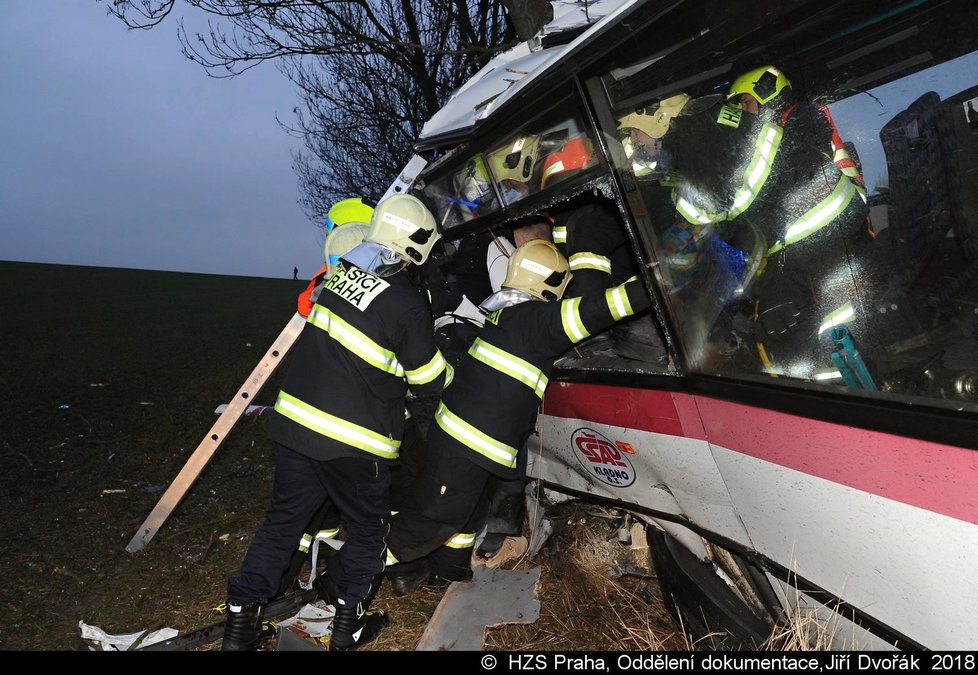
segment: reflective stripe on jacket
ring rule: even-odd
[[[409,387],[415,395],[438,395],[447,375],[446,363],[435,345],[429,309],[423,296],[403,271],[382,279],[343,261],[325,282],[297,342],[268,430],[271,439],[301,453],[323,461],[339,457],[369,457],[392,462],[398,457],[404,425],[405,398]]]
[[[577,342],[608,328],[619,319],[644,311],[650,305],[647,292],[636,277],[620,286],[559,302],[528,301],[490,314],[476,340],[456,370],[454,380],[444,393],[429,433],[429,456],[444,456],[445,451],[462,453],[491,472],[506,477],[514,473],[527,436],[531,433],[556,358]],[[447,444],[435,449],[433,444]]]

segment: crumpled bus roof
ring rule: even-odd
[[[424,124],[417,146],[421,148],[440,147],[439,138],[447,144],[456,144],[479,123],[537,77],[585,47],[602,28],[631,6],[643,0],[591,0],[586,6],[578,2],[564,1],[551,2],[554,9],[554,18],[530,41],[524,42],[492,59],[486,66],[455,92],[445,105]],[[576,30],[587,25],[591,27],[569,43],[547,48],[540,47],[541,39],[567,31]]]

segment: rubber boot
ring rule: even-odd
[[[340,561],[340,557],[334,552],[327,559],[322,573],[318,574],[313,581],[313,587],[317,593],[317,599],[321,600],[325,603],[331,605],[335,605],[339,596],[338,579],[342,578],[342,565]]]
[[[429,576],[430,570],[426,559],[421,559],[410,563],[399,563],[387,568],[386,575],[395,596],[402,597],[407,595],[423,585]]]
[[[447,587],[451,583],[457,581],[468,581],[472,579],[473,573],[471,566],[472,548],[457,548],[442,546],[428,557],[428,563],[430,572],[425,585],[430,587],[439,588]]]
[[[336,611],[333,619],[330,646],[330,651],[344,651],[356,649],[373,640],[390,621],[384,611],[365,611],[363,602],[352,604],[345,603],[342,599],[338,599],[335,606]]]
[[[232,604],[229,600],[228,605],[228,613],[225,622],[221,651],[255,651],[262,636],[261,627],[261,615],[262,605],[258,600],[243,606]]]

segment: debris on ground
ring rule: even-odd
[[[79,627],[82,639],[89,643],[91,651],[129,651],[167,640],[177,636],[179,632],[171,627],[152,631],[145,630],[126,634],[109,634],[97,627],[79,621]]]

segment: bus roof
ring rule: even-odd
[[[474,76],[457,90],[448,101],[424,126],[415,148],[419,150],[455,145],[465,140],[478,124],[515,96],[530,83],[587,48],[596,36],[631,8],[639,4],[644,0],[593,0],[585,6],[578,3],[553,2],[554,18],[533,38],[495,57]],[[547,47],[548,42],[560,42],[556,38],[563,34],[577,34],[571,41]]]

